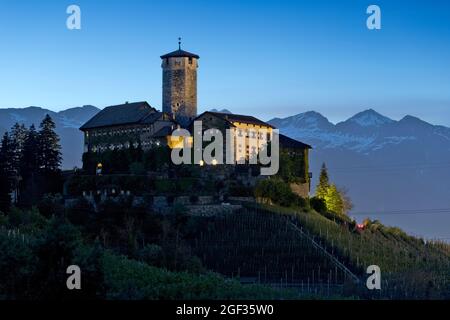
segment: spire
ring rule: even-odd
[[[167,54],[161,56],[161,60],[162,59],[177,57],[189,57],[197,59],[201,58],[199,56],[193,53],[188,52],[181,49],[182,39],[181,37],[178,37],[178,50],[176,50]]]

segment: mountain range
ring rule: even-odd
[[[312,111],[281,119],[276,117],[268,122],[280,129],[285,135],[312,143],[317,149],[344,149],[367,155],[372,154],[378,150],[399,146],[414,145],[425,141],[428,146],[443,146],[442,150],[447,152],[450,141],[450,128],[432,125],[415,117],[408,115],[398,121],[393,120],[380,114],[370,108],[355,115],[347,120],[334,125],[319,113]]]
[[[312,188],[316,185],[322,163],[326,163],[332,181],[340,187],[347,189],[354,204],[353,213],[358,220],[365,216],[376,217],[389,224],[400,225],[409,232],[430,237],[450,237],[447,229],[450,222],[450,151],[450,128],[430,124],[418,118],[408,115],[397,122],[370,109],[359,113],[344,121],[334,124],[318,112],[310,111],[284,118],[274,118],[268,122],[277,127],[284,134],[314,146],[311,152],[310,167],[313,174]],[[29,126],[34,123],[37,127],[46,114],[50,115],[56,123],[56,131],[60,135],[63,155],[63,168],[68,169],[81,166],[81,157],[83,150],[83,134],[77,129],[101,109],[89,105],[55,112],[39,107],[32,107],[21,109],[0,109],[0,134],[18,122]]]
[[[354,204],[353,213],[358,220],[368,216],[379,219],[388,224],[399,225],[411,233],[421,236],[450,239],[448,227],[450,221],[450,128],[433,125],[413,116],[408,115],[397,122],[370,109],[359,113],[342,122],[334,124],[321,114],[311,111],[280,119],[276,118],[268,122],[279,128],[281,133],[310,144],[314,148],[311,152],[310,165],[313,176],[313,186],[316,185],[322,163],[326,163],[332,181],[347,190]]]

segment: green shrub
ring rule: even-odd
[[[155,244],[148,244],[143,247],[143,248],[139,250],[138,255],[139,260],[153,266],[161,266],[161,262],[163,255],[163,249],[159,246]]]
[[[310,205],[312,209],[319,213],[325,213],[327,209],[326,206],[326,204],[324,200],[316,197],[312,197],[310,200]]]
[[[93,219],[94,208],[92,206],[85,198],[81,197],[76,200],[76,201],[72,206],[66,209],[66,215],[69,221],[75,225],[90,226],[91,219]]]
[[[309,202],[310,201],[306,199],[296,194],[295,193],[296,199],[296,204],[299,208],[303,208],[305,209],[310,207]]]
[[[34,207],[30,210],[23,210],[13,207],[10,211],[8,217],[8,227],[13,229],[15,228],[19,228],[23,231],[26,232],[30,231],[31,232],[42,229],[46,226],[47,220],[45,217],[40,214],[38,209]]]
[[[303,198],[294,193],[290,188],[289,184],[278,178],[270,178],[272,179],[263,180],[258,183],[255,189],[254,193],[257,198],[263,198],[270,199],[274,203],[278,204],[285,207],[290,207],[295,206],[304,208],[308,208],[308,202]]]
[[[48,218],[54,215],[62,215],[64,211],[64,205],[62,196],[59,194],[55,195],[49,194],[47,194],[43,196],[43,198],[38,202],[37,206],[39,210],[40,214]]]
[[[211,273],[199,275],[186,272],[172,272],[153,267],[124,257],[106,253],[103,258],[104,282],[107,294],[106,298],[111,299],[128,300],[132,299],[145,300],[157,300],[202,299],[269,299],[282,298],[286,299],[295,297],[295,295],[289,292],[285,292],[258,285],[241,285],[238,281],[227,280],[217,274]]]

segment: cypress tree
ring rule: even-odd
[[[38,134],[38,138],[37,159],[39,164],[39,168],[44,172],[55,172],[59,171],[62,159],[61,154],[61,147],[59,142],[59,138],[55,131],[55,124],[50,116],[47,114],[43,120],[40,125],[40,130]]]
[[[326,196],[330,187],[328,173],[325,163],[323,163],[322,166],[318,184],[316,188],[316,197],[320,199],[325,199]]]

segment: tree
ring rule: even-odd
[[[50,116],[47,114],[43,120],[40,125],[40,130],[38,134],[37,147],[37,158],[40,169],[45,172],[54,172],[59,171],[62,159],[61,154],[61,147],[59,143],[59,138],[55,131],[55,124]]]
[[[12,187],[11,181],[12,175],[12,158],[11,141],[7,132],[3,137],[1,142],[0,157],[0,211],[6,212],[9,211],[11,204],[11,195],[10,195]]]
[[[320,175],[319,179],[319,183],[316,188],[316,197],[320,199],[325,199],[326,196],[330,187],[328,173],[325,163],[323,163],[322,166]]]
[[[37,299],[45,297],[47,299],[63,299],[77,293],[78,290],[71,291],[66,289],[65,285],[67,278],[66,270],[68,266],[72,264],[77,251],[82,244],[81,232],[63,217],[60,216],[51,218],[36,242],[35,254],[38,259],[38,271],[39,277],[34,279],[36,287],[42,286],[38,297],[34,297]]]
[[[22,175],[21,170],[21,166],[23,154],[24,145],[28,135],[28,131],[26,127],[22,124],[20,126],[17,122],[11,129],[11,135],[10,135],[12,154],[12,170],[13,174],[12,181],[12,187],[16,196],[16,200],[20,196],[19,191],[20,191],[19,184]]]
[[[12,151],[12,143],[8,133],[6,132],[3,136],[1,143],[0,156],[0,163],[4,172],[7,175],[3,175],[2,178],[6,177],[10,178],[11,177],[13,168],[12,167],[12,162],[13,158]]]
[[[353,209],[353,204],[350,197],[348,195],[348,190],[345,188],[338,188],[338,191],[341,196],[341,198],[343,202],[343,212],[346,213]]]
[[[326,193],[325,199],[326,205],[328,210],[337,214],[343,214],[344,212],[344,203],[340,194],[337,188],[333,183],[327,190],[327,195]]]
[[[21,174],[25,179],[29,177],[35,173],[39,169],[39,165],[37,156],[38,140],[38,135],[35,129],[35,125],[31,125],[23,145],[23,150],[21,159],[20,170]]]
[[[18,201],[21,205],[28,206],[32,206],[37,198],[41,190],[41,189],[37,181],[39,167],[37,157],[37,133],[33,124],[28,131],[27,137],[24,142],[20,165],[20,177]]]
[[[12,167],[13,165],[14,174],[16,177],[20,175],[20,164],[22,159],[24,145],[28,135],[28,131],[24,125],[19,125],[17,122],[11,129],[11,136],[10,134],[12,149],[13,156],[13,160]]]

